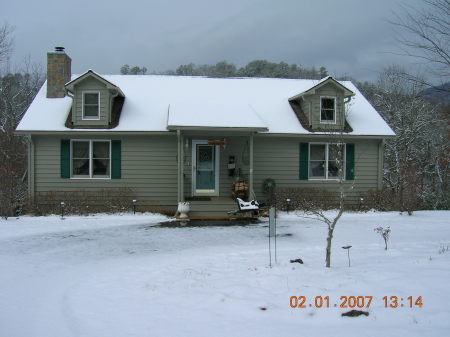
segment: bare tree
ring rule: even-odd
[[[397,193],[401,211],[406,211],[410,214],[419,206],[427,208],[447,208],[449,203],[447,189],[448,184],[449,160],[448,156],[449,140],[447,132],[447,119],[439,105],[425,101],[421,94],[424,87],[420,83],[409,81],[403,77],[404,70],[398,67],[388,67],[380,76],[372,98],[372,103],[388,122],[396,133],[396,137],[386,141],[384,182],[386,187]]]
[[[17,209],[26,196],[26,177],[27,173],[26,168],[26,143],[24,138],[14,134],[14,130],[42,84],[44,77],[41,67],[32,64],[29,58],[24,60],[22,67],[11,72],[9,64],[5,69],[0,69],[0,215],[5,217],[14,215]],[[8,56],[11,52],[12,43],[11,30],[8,26],[3,26],[0,30],[0,46],[5,46],[0,51],[0,55]],[[3,44],[1,43],[3,35]]]
[[[337,174],[339,189],[337,199],[330,198],[331,192],[327,199],[323,192],[320,199],[310,197],[305,195],[300,202],[301,204],[302,212],[297,213],[299,216],[320,221],[327,225],[327,229],[325,265],[327,268],[331,268],[331,256],[332,242],[335,228],[345,210],[346,202],[346,195],[347,189],[353,189],[353,183],[349,186],[345,184],[344,160],[345,146],[341,137],[338,139],[330,137],[330,146],[334,149],[329,152],[333,152],[333,160]]]
[[[6,60],[11,53],[13,49],[13,38],[12,36],[13,28],[7,24],[3,24],[0,28],[0,64]]]
[[[389,22],[399,29],[397,38],[402,48],[403,54],[413,57],[423,62],[426,66],[429,73],[436,78],[440,79],[442,84],[448,82],[450,78],[450,0],[422,0],[423,4],[423,8],[416,8],[408,6],[402,6],[402,13],[394,13],[394,19]],[[409,75],[405,71],[404,76],[411,80],[417,81],[428,86],[437,87],[424,79]],[[449,88],[444,88],[438,87],[437,89],[450,92]]]
[[[331,199],[326,197],[324,191],[318,199],[303,195],[301,203],[303,212],[297,214],[300,216],[320,221],[327,225],[327,229],[325,267],[331,268],[331,255],[332,243],[335,227],[346,209],[347,193],[354,189],[355,180],[352,180],[351,183],[346,181],[345,172],[346,165],[345,160],[345,136],[344,132],[330,133],[327,137],[329,144],[328,170],[337,180],[339,188],[337,199],[335,193],[330,192]],[[345,104],[345,116],[347,119],[352,107],[352,101]]]

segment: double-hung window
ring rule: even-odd
[[[323,123],[336,123],[336,98],[334,97],[320,97],[320,122]]]
[[[342,174],[345,174],[345,144],[329,143],[309,143],[309,179],[322,179],[339,180],[339,170],[341,169]]]
[[[111,142],[108,140],[71,140],[71,174],[72,178],[111,178]]]
[[[99,103],[100,97],[100,93],[96,91],[85,91],[82,96],[83,100],[82,106],[83,108],[83,119],[95,120],[100,119],[100,108],[99,110],[100,105]]]

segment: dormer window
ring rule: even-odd
[[[100,119],[100,111],[99,107],[100,93],[97,91],[84,91],[83,94],[83,119],[92,120],[96,120]]]
[[[320,122],[323,123],[327,123],[332,124],[336,123],[336,97],[325,97],[321,96],[320,99]]]

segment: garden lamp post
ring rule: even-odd
[[[65,204],[64,202],[60,202],[60,207],[61,217],[63,220],[64,216],[64,212]]]
[[[135,200],[132,200],[133,213],[135,216],[136,210],[136,206],[137,200],[133,199]]]

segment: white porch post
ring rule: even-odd
[[[253,133],[252,133],[249,138],[249,200],[251,200],[252,199],[254,195],[253,186],[253,152],[254,154],[253,145],[254,145],[253,142],[254,138]]]
[[[182,201],[181,194],[181,179],[182,181],[181,172],[181,161],[182,163],[181,156],[181,149],[182,145],[181,140],[181,131],[177,129],[177,179],[177,204]]]
[[[180,201],[183,202],[185,201],[184,192],[184,138],[183,134],[181,134],[180,141],[180,161],[179,159],[180,165],[180,184],[179,188],[180,192]]]

